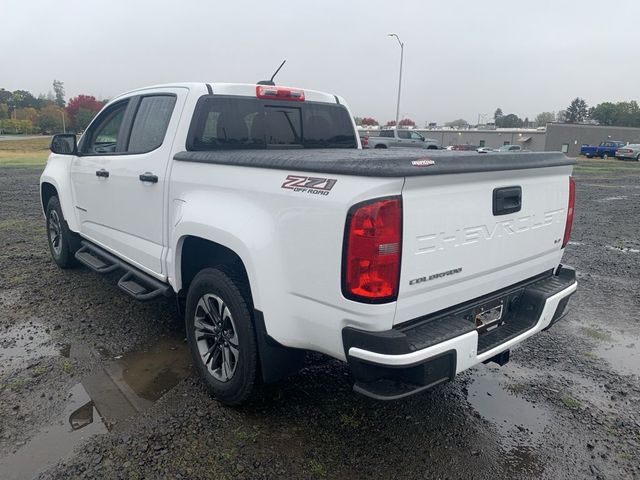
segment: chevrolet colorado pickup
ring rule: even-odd
[[[576,287],[575,271],[560,264],[573,222],[574,184],[571,175],[574,161],[559,153],[485,154],[415,150],[361,150],[352,114],[341,97],[318,92],[278,86],[192,83],[143,88],[116,97],[98,114],[77,143],[75,135],[56,135],[52,140],[51,153],[41,177],[40,190],[52,258],[65,269],[78,262],[99,273],[120,272],[119,288],[141,301],[163,296],[174,297],[183,316],[195,367],[214,397],[226,404],[239,404],[246,400],[257,382],[271,382],[299,369],[306,351],[320,352],[349,363],[355,391],[379,399],[396,399],[433,387],[478,363],[492,361],[504,365],[513,346],[558,321]]]

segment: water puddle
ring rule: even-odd
[[[501,443],[506,447],[511,449],[525,445],[537,444],[542,438],[545,429],[551,422],[549,415],[545,410],[509,391],[507,385],[497,379],[491,367],[484,367],[475,370],[472,382],[468,388],[468,400],[474,409],[484,418],[496,426],[501,436]]]
[[[640,249],[628,247],[619,247],[608,245],[605,246],[606,249],[622,253],[640,253]]]
[[[180,339],[163,337],[147,347],[136,350],[116,358],[104,349],[95,353],[104,361],[96,373],[84,379],[71,389],[69,400],[61,417],[42,430],[17,452],[0,460],[0,480],[31,478],[39,472],[70,455],[75,447],[91,436],[107,432],[149,408],[166,393],[191,374],[191,358],[186,343]],[[81,358],[83,351],[74,352],[74,346],[64,345],[61,353],[72,358]]]
[[[151,345],[114,358],[106,349],[100,349],[99,355],[104,361],[100,370],[92,376],[83,379],[82,384],[93,400],[100,414],[109,428],[121,421],[136,415],[145,410],[182,380],[191,375],[191,357],[186,343],[180,339],[163,337]]]
[[[634,335],[624,334],[611,334],[609,339],[604,339],[601,344],[596,350],[596,354],[607,361],[614,370],[622,374],[640,376],[640,339]]]
[[[57,355],[59,351],[51,340],[50,336],[46,331],[46,326],[36,323],[26,323],[11,327],[8,329],[0,332],[0,376],[8,374],[18,369],[26,366],[31,362],[39,358]]]
[[[597,201],[604,202],[615,201],[624,200],[628,198],[629,197],[622,195],[624,196],[615,196],[607,197],[599,200]]]
[[[76,446],[91,436],[106,432],[107,430],[90,397],[81,384],[78,384],[71,389],[69,400],[61,417],[55,422],[42,430],[23,447],[15,453],[0,460],[0,477],[4,480],[13,480],[33,478],[47,466],[53,464],[69,455]]]

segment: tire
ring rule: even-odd
[[[608,155],[609,154],[606,153],[602,154],[602,158],[603,160],[607,160],[608,159]]]
[[[257,375],[257,352],[256,337],[247,302],[236,285],[225,273],[213,268],[205,268],[196,275],[189,288],[186,301],[185,321],[187,338],[195,367],[211,395],[223,404],[233,406],[242,404],[247,401],[253,390]]]
[[[640,152],[636,157],[636,161],[640,162]]]
[[[74,255],[78,248],[79,241],[77,235],[70,231],[64,218],[58,197],[54,196],[49,199],[46,210],[46,219],[47,239],[51,255],[54,261],[60,268],[67,269],[76,266],[77,262]]]
[[[378,149],[385,149],[388,147],[382,144],[378,144],[373,148]]]

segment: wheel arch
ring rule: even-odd
[[[196,235],[184,235],[179,239],[176,249],[176,262],[175,267],[176,277],[176,285],[178,289],[178,301],[184,298],[189,285],[197,273],[204,268],[211,267],[219,269],[232,279],[246,300],[255,330],[259,359],[259,374],[264,382],[273,382],[281,379],[299,370],[304,362],[305,352],[301,350],[285,347],[269,336],[266,326],[263,312],[255,307],[251,280],[245,263],[237,252],[225,245]]]
[[[251,289],[251,284],[244,261],[233,249],[209,239],[194,235],[184,235],[178,241],[176,251],[176,286],[178,291],[186,291],[189,285],[197,273],[204,268],[210,267],[218,268],[232,278],[246,298],[252,309],[253,307],[253,297]]]
[[[58,196],[58,192],[56,186],[46,180],[45,182],[41,183],[40,190],[41,202],[42,210],[46,215],[46,210],[49,200],[54,196]]]

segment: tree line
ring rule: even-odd
[[[618,102],[604,102],[590,108],[584,99],[578,97],[571,101],[567,108],[557,112],[541,112],[531,121],[526,116],[523,120],[517,114],[511,113],[505,114],[501,108],[497,108],[493,116],[493,125],[498,128],[528,128],[543,127],[548,123],[567,123],[571,124],[588,123],[606,126],[640,127],[640,107],[635,100]],[[468,128],[473,125],[461,118],[444,123],[446,127],[457,128]],[[380,125],[378,121],[371,117],[355,117],[356,125],[369,126],[376,126]],[[409,119],[404,119],[399,122],[401,126],[415,126],[415,122]],[[395,121],[388,121],[385,126],[395,126]],[[431,122],[428,126],[436,126]]]
[[[11,91],[0,87],[0,133],[21,134],[34,134],[38,133],[49,134],[65,131],[79,132],[85,129],[96,114],[105,104],[107,100],[97,100],[94,96],[86,95],[79,95],[66,101],[63,81],[54,80],[52,84],[53,90],[46,94],[39,94],[37,97],[27,90],[19,90]]]

